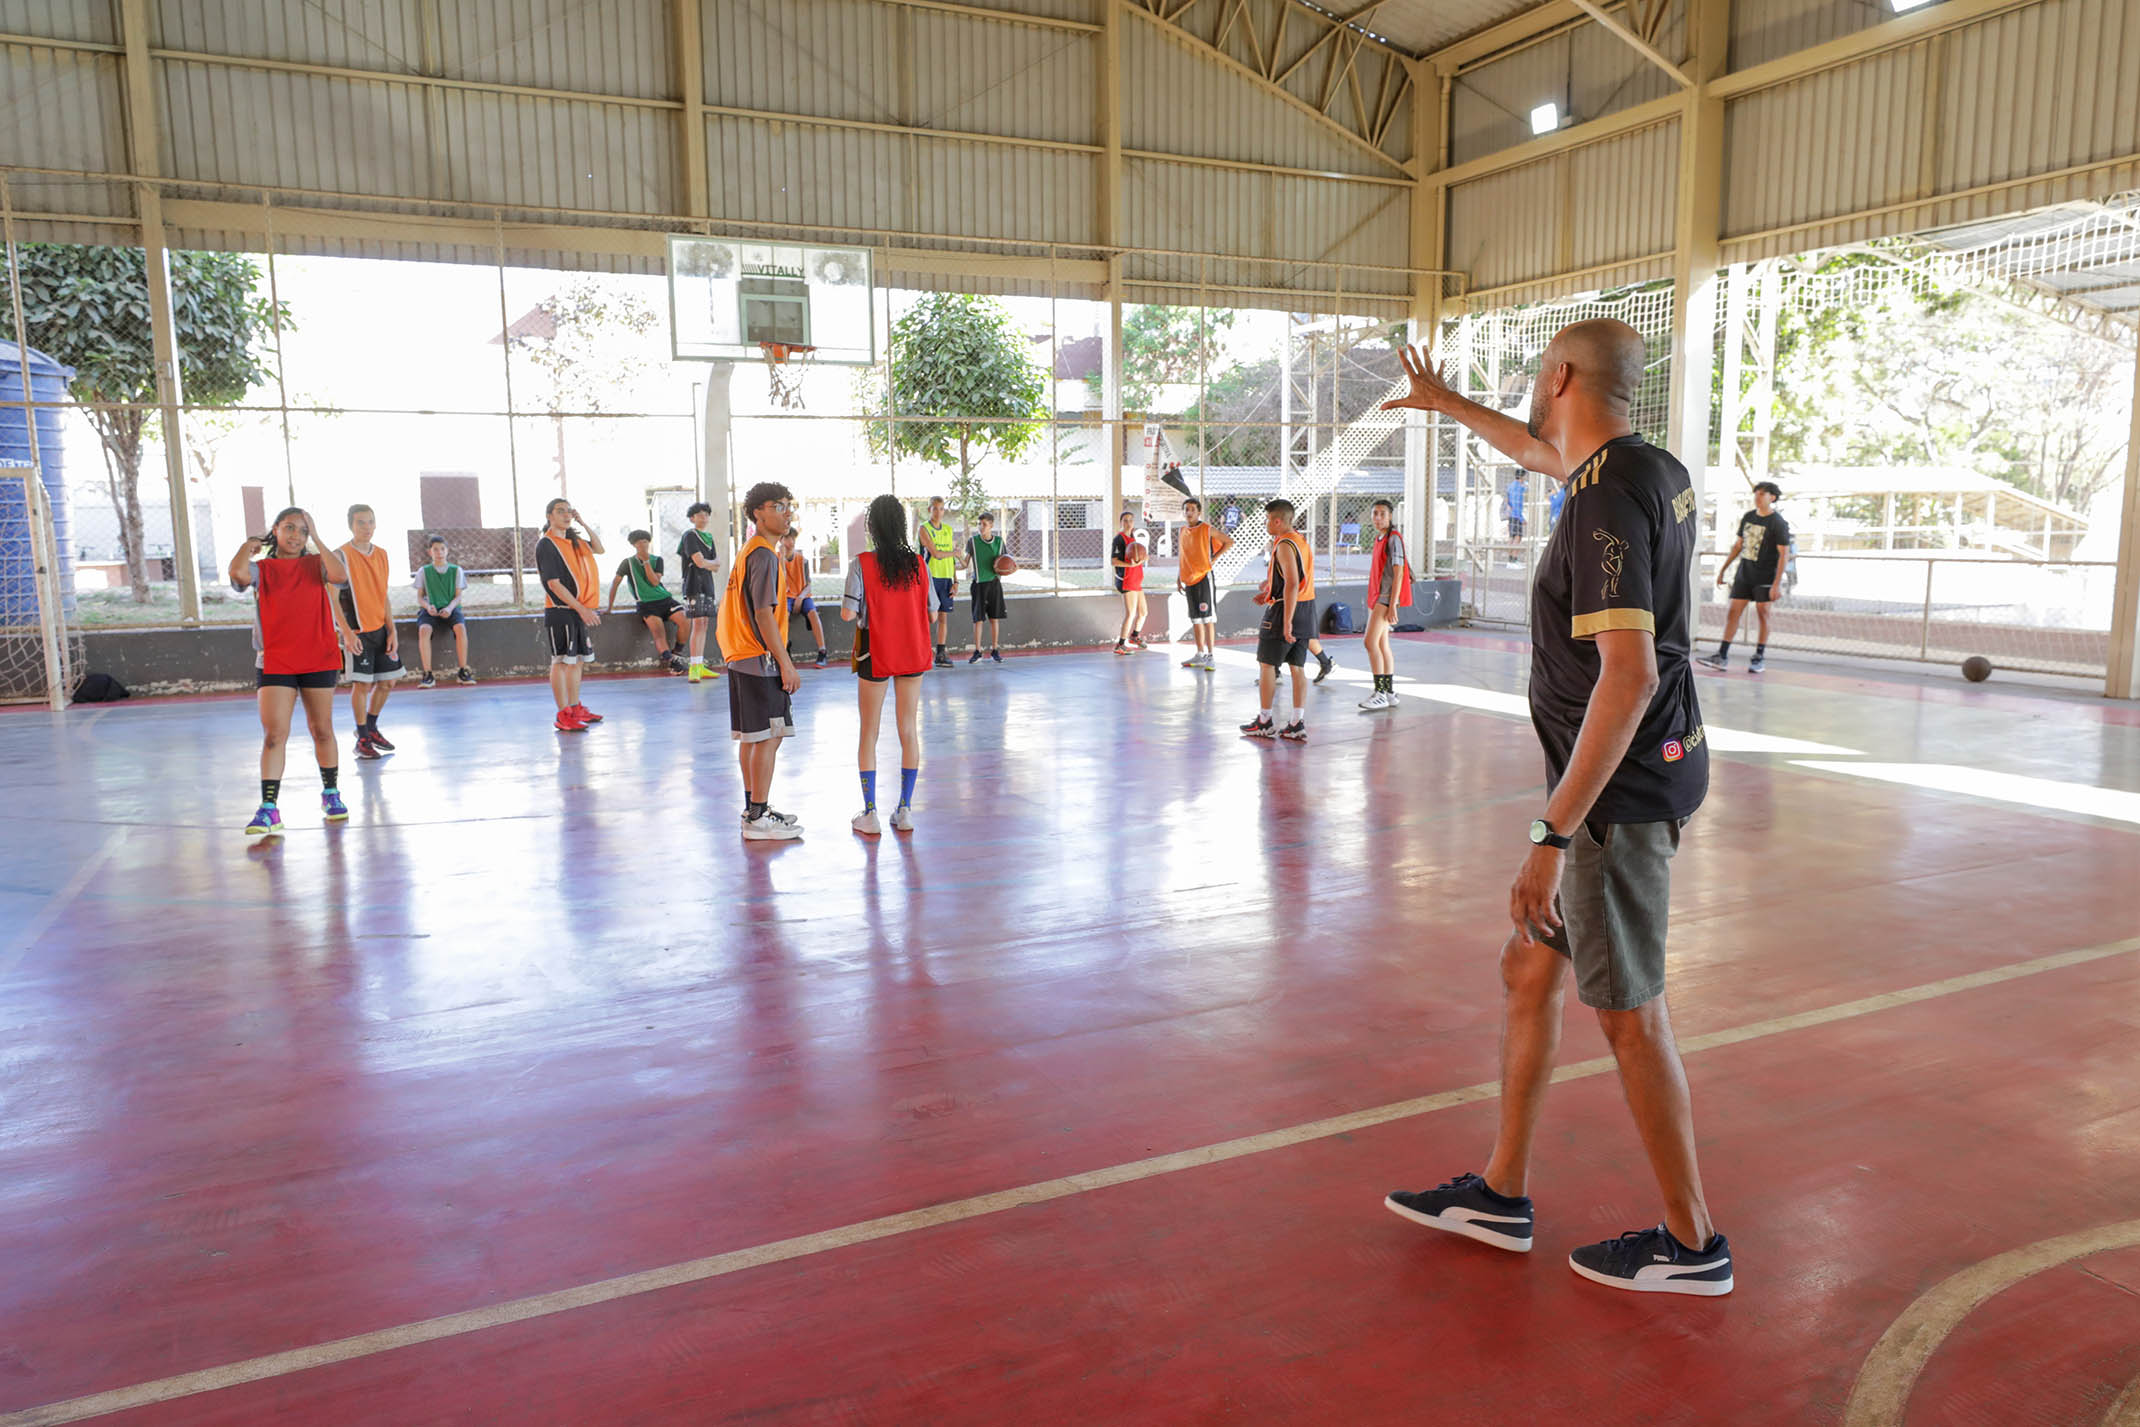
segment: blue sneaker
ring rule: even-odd
[[[1701,1296],[1723,1296],[1733,1291],[1733,1271],[1728,1241],[1720,1233],[1699,1251],[1684,1246],[1661,1224],[1653,1228],[1624,1233],[1617,1238],[1576,1248],[1568,1260],[1573,1271],[1582,1277],[1607,1286],[1633,1291],[1674,1293]]]
[[[346,822],[349,817],[349,812],[340,794],[338,789],[327,789],[322,791],[321,802],[324,819],[329,822]]]
[[[263,803],[244,829],[245,835],[251,837],[279,836],[283,830],[278,808],[273,804]]]
[[[1515,1252],[1529,1252],[1533,1244],[1534,1208],[1529,1197],[1505,1197],[1492,1192],[1479,1175],[1466,1173],[1429,1190],[1390,1193],[1384,1206],[1405,1219]]]

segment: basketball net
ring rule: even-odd
[[[782,409],[801,409],[804,405],[802,390],[803,362],[791,362],[791,357],[805,357],[816,350],[814,346],[761,341],[760,346],[770,377],[770,393],[772,401]]]

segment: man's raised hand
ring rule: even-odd
[[[1400,360],[1409,380],[1409,389],[1405,396],[1386,401],[1380,409],[1387,410],[1410,408],[1432,411],[1445,411],[1456,393],[1433,361],[1430,348],[1406,346],[1399,349]]]

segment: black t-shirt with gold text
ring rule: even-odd
[[[1686,469],[1671,455],[1632,434],[1607,443],[1569,478],[1563,515],[1550,536],[1534,582],[1531,606],[1533,653],[1529,690],[1531,717],[1547,759],[1549,783],[1556,786],[1567,767],[1601,668],[1594,637],[1601,631],[1641,628],[1654,636],[1659,685],[1625,756],[1589,815],[1606,823],[1649,822],[1688,817],[1701,805],[1708,785],[1708,752],[1691,669],[1691,569],[1697,536],[1696,501]]]
[[[1781,551],[1791,543],[1790,527],[1781,514],[1773,511],[1765,517],[1750,509],[1741,518],[1738,538],[1743,544],[1741,555],[1742,568],[1748,572],[1755,585],[1772,585],[1776,581]]]

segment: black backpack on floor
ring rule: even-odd
[[[99,703],[120,701],[129,697],[129,690],[110,675],[99,672],[93,672],[84,676],[72,695],[73,703]]]

